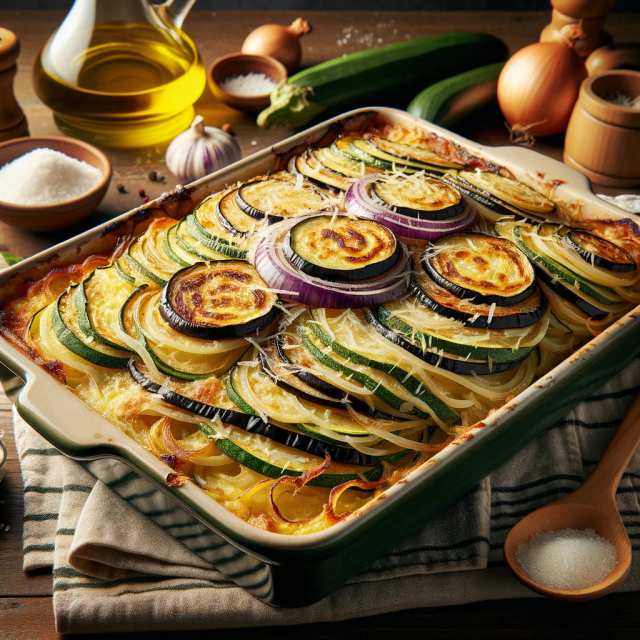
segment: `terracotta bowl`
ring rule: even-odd
[[[16,138],[0,144],[0,167],[37,148],[49,148],[63,153],[70,157],[84,161],[100,170],[103,177],[99,184],[81,197],[64,202],[47,205],[19,205],[0,201],[0,220],[20,230],[32,232],[41,232],[57,230],[73,225],[90,215],[97,207],[102,200],[108,188],[112,173],[110,162],[105,154],[95,147],[85,142],[71,138],[50,136]],[[33,186],[37,189],[37,177]]]
[[[228,78],[239,75],[245,75],[249,73],[261,73],[268,77],[276,84],[286,80],[288,76],[286,69],[280,62],[269,56],[252,54],[234,53],[220,58],[213,63],[208,72],[207,77],[209,85],[214,95],[222,102],[235,109],[246,112],[253,112],[260,111],[270,105],[270,93],[252,96],[247,96],[228,92],[221,88],[221,84]]]
[[[564,153],[564,162],[582,172],[594,183],[614,187],[632,187],[640,184],[640,110],[615,104],[603,98],[618,93],[632,97],[640,95],[640,72],[629,70],[615,70],[586,78],[583,82],[566,131]]]

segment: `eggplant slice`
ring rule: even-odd
[[[504,372],[521,363],[529,354],[522,359],[508,362],[491,363],[486,360],[473,360],[466,358],[445,355],[443,351],[435,349],[431,351],[422,349],[408,340],[397,332],[383,325],[375,316],[370,309],[366,315],[366,319],[380,335],[399,346],[428,364],[456,374],[467,375],[487,375]]]
[[[305,181],[301,186],[290,175],[288,179],[272,177],[268,179],[247,183],[234,192],[235,202],[244,213],[256,219],[261,220],[268,217],[269,222],[276,222],[292,217],[320,211],[330,204],[326,195],[317,187]]]
[[[167,403],[210,420],[218,418],[224,423],[230,424],[247,432],[263,436],[280,444],[323,458],[328,452],[334,462],[364,466],[376,466],[379,462],[376,457],[364,454],[352,448],[333,445],[297,431],[294,426],[287,428],[263,421],[260,417],[229,409],[222,409],[187,397],[171,390],[163,390],[160,397]],[[132,358],[127,366],[132,377],[142,388],[151,393],[158,394],[162,387],[148,378],[141,372]]]
[[[254,268],[246,262],[229,260],[208,264],[198,263],[177,272],[163,288],[159,308],[162,318],[177,332],[196,338],[216,340],[240,337],[263,329],[272,323],[278,315],[277,295],[269,290]]]
[[[532,325],[541,320],[547,310],[547,302],[537,286],[532,294],[524,301],[509,307],[499,307],[493,303],[491,305],[475,304],[467,300],[461,299],[439,285],[426,274],[416,274],[410,281],[409,289],[413,296],[423,305],[435,313],[460,321],[466,326],[477,328],[497,329],[520,328]]]
[[[343,281],[354,282],[374,278],[381,275],[396,265],[402,253],[401,244],[390,229],[373,220],[353,218],[344,215],[338,216],[323,215],[307,219],[295,225],[288,234],[284,248],[287,259],[297,269],[311,276],[330,281]]]
[[[371,199],[392,212],[422,220],[445,220],[462,214],[466,206],[459,191],[449,184],[437,178],[420,173],[412,176],[399,176],[381,177],[370,184],[367,188]]]
[[[300,357],[304,359],[308,358],[306,350],[291,336],[278,335],[264,346],[264,351],[260,355],[263,368],[267,373],[273,377],[277,385],[305,400],[337,410],[346,411],[348,404],[355,411],[376,419],[392,420],[399,419],[375,407],[371,407],[365,402],[315,375],[309,371],[300,368],[300,363],[296,364]],[[308,363],[313,364],[312,358]]]
[[[607,240],[583,230],[573,229],[564,236],[566,244],[575,251],[587,262],[597,267],[616,273],[632,272],[636,270],[636,264],[633,258],[626,250]]]
[[[427,274],[439,285],[452,293],[459,298],[465,298],[476,304],[495,304],[501,307],[509,307],[524,301],[535,292],[535,271],[527,256],[508,240],[479,233],[461,233],[444,236],[435,241],[426,251],[421,263]]]

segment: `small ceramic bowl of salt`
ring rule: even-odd
[[[269,106],[271,92],[275,86],[287,79],[288,75],[284,65],[270,56],[253,54],[234,53],[217,59],[210,68],[208,74],[208,82],[213,93],[220,101],[237,110],[248,112],[257,112]]]
[[[107,156],[94,146],[76,139],[50,136],[17,138],[0,144],[0,220],[20,230],[34,232],[53,231],[73,225],[90,215],[101,202],[107,190],[111,177],[111,166]]]

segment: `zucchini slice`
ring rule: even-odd
[[[221,238],[211,235],[200,223],[193,213],[185,218],[185,231],[198,242],[214,252],[222,254],[232,259],[237,259],[244,260],[247,256],[247,251],[234,244],[229,244],[225,239],[224,243]]]
[[[522,328],[535,324],[546,314],[547,304],[538,287],[525,300],[508,307],[498,306],[494,302],[489,305],[483,304],[475,304],[465,299],[461,299],[446,289],[442,287],[426,274],[415,274],[409,285],[410,293],[424,306],[437,314],[460,321],[466,326],[478,328],[497,329]]]
[[[421,169],[441,171],[456,169],[464,169],[463,165],[449,161],[439,156],[434,152],[419,146],[406,144],[382,138],[373,134],[365,133],[363,137],[368,146],[360,145],[367,153],[382,160],[403,164]]]
[[[323,462],[323,458],[311,454],[301,455],[301,451],[277,442],[256,433],[248,433],[240,429],[226,425],[223,432],[213,425],[203,424],[198,427],[209,437],[215,440],[217,446],[224,454],[245,467],[270,478],[278,478],[285,475],[299,476],[306,471],[316,468]],[[324,487],[334,487],[349,481],[364,478],[370,482],[381,478],[383,470],[381,465],[371,467],[346,464],[332,461],[326,472],[310,480],[307,484]]]
[[[302,153],[294,156],[290,159],[287,169],[294,176],[301,175],[305,179],[321,188],[336,194],[341,192],[347,189],[351,182],[343,177],[331,172],[319,168],[318,163],[312,160],[313,166],[309,163],[309,150],[307,149]]]
[[[371,220],[339,216],[321,215],[299,222],[290,231],[285,242],[285,254],[289,262],[297,269],[311,276],[331,281],[358,281],[377,277],[392,268],[398,261],[402,253],[401,245],[393,233],[383,225]]]
[[[424,388],[421,382],[409,373],[396,365],[372,360],[365,355],[351,350],[336,342],[314,322],[310,322],[298,328],[299,335],[303,344],[314,358],[323,365],[342,373],[360,383],[396,410],[405,411],[408,400],[404,399],[388,387],[399,385],[429,406],[434,416],[443,423],[452,426],[461,424],[461,417],[443,402]],[[406,412],[427,419],[427,414],[414,406]],[[350,363],[372,369],[371,375],[349,365]],[[376,371],[383,373],[382,379],[375,375]],[[387,384],[383,376],[387,376],[391,379]],[[331,353],[325,351],[324,347],[330,347]]]
[[[68,350],[88,362],[101,367],[113,369],[125,369],[130,356],[120,349],[115,349],[95,340],[83,332],[78,323],[78,314],[73,299],[73,289],[61,294],[53,305],[52,316],[53,328],[58,339]]]
[[[229,234],[235,238],[248,238],[254,231],[258,225],[256,219],[244,213],[238,206],[235,199],[235,190],[226,194],[218,200],[215,209],[215,214],[222,227],[227,230]]]
[[[117,334],[118,318],[121,307],[134,289],[134,285],[120,277],[114,267],[98,268],[88,277],[75,288],[73,295],[73,299],[76,310],[78,325],[85,335],[109,347],[127,352],[132,352],[130,348],[123,344]]]
[[[194,220],[198,223],[197,227],[199,232],[217,244],[228,245],[232,247],[240,245],[240,249],[245,248],[239,244],[243,241],[240,239],[248,234],[239,234],[237,230],[224,224],[224,218],[221,218],[219,214],[220,204],[226,197],[228,201],[233,202],[233,198],[227,198],[231,194],[227,193],[218,193],[204,199],[196,208],[193,213]],[[251,220],[255,226],[255,221]]]
[[[311,358],[297,337],[280,334],[268,342],[264,347],[264,351],[260,354],[263,368],[271,375],[277,384],[292,393],[305,400],[326,406],[336,410],[344,411],[348,405],[358,412],[376,418],[388,420],[394,417],[376,407],[369,404],[309,371],[314,368],[315,359]]]
[[[161,218],[153,221],[144,234],[132,241],[127,250],[125,257],[131,268],[156,285],[163,286],[178,268],[177,263],[170,258],[165,251],[164,238],[167,231],[175,225],[175,221],[171,218]]]
[[[395,461],[407,454],[408,450],[393,450],[388,454],[379,458],[362,453],[343,443],[334,446],[319,439],[313,433],[313,427],[307,427],[306,432],[298,430],[298,425],[278,425],[261,420],[257,415],[239,412],[233,409],[218,407],[188,397],[170,389],[162,389],[161,385],[153,381],[144,374],[144,366],[136,364],[132,358],[128,364],[130,375],[142,388],[151,393],[160,393],[165,402],[210,420],[219,419],[222,423],[232,425],[248,433],[264,436],[275,442],[323,458],[328,452],[333,461],[361,466],[374,466],[383,460],[388,461]]]
[[[472,171],[463,170],[458,173],[457,178],[498,199],[521,210],[544,218],[547,215],[555,211],[555,204],[545,196],[514,179],[505,177],[498,174],[480,170]]]
[[[320,211],[330,205],[326,195],[312,184],[305,182],[299,186],[296,180],[290,177],[286,179],[282,176],[248,183],[240,187],[235,193],[235,200],[240,209],[246,214],[258,220],[268,218],[270,222],[276,222],[292,217]]]
[[[618,273],[635,272],[636,264],[632,256],[624,249],[607,240],[583,230],[573,229],[564,236],[566,244],[579,254],[584,260],[594,266]]]
[[[188,232],[186,224],[188,219],[186,217],[179,222],[170,238],[172,247],[178,255],[192,264],[203,261],[208,262],[233,259],[231,256],[216,250],[210,248],[195,238]],[[175,238],[175,245],[172,243]]]
[[[570,288],[575,292],[579,292],[579,297],[585,296],[609,308],[613,312],[617,311],[616,306],[620,306],[624,301],[608,287],[594,283],[573,271],[552,258],[542,253],[533,246],[531,240],[527,237],[527,233],[536,233],[532,226],[524,226],[512,225],[509,232],[518,246],[534,265],[537,273],[541,279],[558,281]],[[602,313],[610,312],[603,308]]]
[[[378,169],[366,165],[361,161],[351,156],[346,157],[340,153],[336,153],[331,147],[324,147],[309,151],[309,161],[315,161],[318,167],[325,170],[347,179],[358,179],[368,173],[379,173]]]
[[[512,359],[505,362],[495,362],[491,359],[472,360],[467,357],[458,357],[450,355],[445,356],[443,352],[436,349],[432,350],[409,341],[404,335],[385,326],[375,316],[372,311],[368,311],[366,318],[379,334],[390,341],[400,346],[413,355],[430,365],[461,375],[488,375],[509,370],[518,364],[529,355],[531,349],[526,350],[526,355],[519,359]]]
[[[426,250],[421,263],[424,269],[435,282],[459,298],[470,298],[472,303],[495,304],[499,306],[512,306],[524,300],[535,292],[535,271],[528,259],[514,244],[505,239],[478,233],[461,233],[440,237]]]
[[[262,330],[274,321],[280,311],[276,306],[278,296],[269,290],[252,265],[238,261],[225,261],[210,264],[198,263],[178,271],[163,289],[160,304],[160,315],[177,333],[205,340],[216,340],[241,337],[247,334]]]
[[[434,349],[448,355],[471,361],[499,364],[506,363],[516,363],[525,359],[536,346],[513,347],[506,343],[500,345],[499,331],[491,330],[490,334],[494,338],[484,343],[489,342],[490,346],[476,346],[483,343],[478,340],[478,331],[487,334],[485,330],[462,329],[456,332],[455,336],[443,336],[424,327],[420,328],[409,324],[382,305],[378,305],[372,312],[379,322],[409,343],[425,351],[429,349]]]
[[[119,317],[121,330],[139,343],[149,355],[159,371],[182,380],[200,380],[226,373],[246,349],[247,345],[245,340],[214,342],[187,337],[175,332],[161,317],[158,309],[161,292],[157,290],[149,290],[143,286],[136,289],[122,306]]]
[[[323,427],[334,433],[354,437],[371,437],[370,433],[345,410],[333,410],[301,398],[276,384],[270,376],[266,374],[259,363],[251,361],[242,363],[234,367],[230,374],[227,389],[228,396],[240,410],[247,413],[260,414],[262,418],[288,424],[308,423]],[[382,427],[389,423],[379,422]]]
[[[188,256],[189,260],[183,259],[179,253],[174,249],[175,239],[172,242],[171,238],[175,231],[177,225],[175,225],[165,231],[163,239],[163,247],[167,257],[181,267],[185,267],[195,263],[195,261],[190,255]]]
[[[460,215],[464,212],[466,205],[461,196],[459,191],[444,181],[424,174],[419,174],[411,176],[383,176],[371,182],[367,188],[372,199],[400,214],[418,219],[435,220],[443,220]]]

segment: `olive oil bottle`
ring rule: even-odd
[[[204,89],[206,78],[203,64],[195,45],[179,27],[195,0],[173,0],[159,6],[148,0],[76,0],[68,15],[41,51],[34,66],[33,80],[36,91],[41,100],[53,110],[57,125],[65,133],[105,147],[141,147],[162,144],[190,126],[194,114],[193,105]]]

